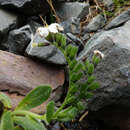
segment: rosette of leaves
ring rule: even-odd
[[[45,115],[40,115],[33,113],[28,110],[32,110],[31,109],[38,106],[47,100],[50,95],[51,91],[51,87],[47,85],[43,85],[45,86],[39,86],[28,93],[25,97],[18,105],[13,112],[11,109],[11,100],[6,95],[1,92],[0,95],[0,101],[3,105],[3,107],[1,109],[3,110],[2,115],[0,119],[0,130],[46,130],[46,129],[44,125],[41,121],[42,120],[46,120]]]
[[[61,50],[64,55],[66,59],[68,64],[67,69],[68,67],[69,77],[69,82],[68,91],[63,103],[62,104],[55,112],[54,105],[55,107],[54,102],[49,102],[49,105],[48,103],[47,108],[46,119],[49,123],[51,120],[66,121],[74,120],[78,113],[79,113],[86,108],[84,106],[83,100],[86,100],[92,96],[93,96],[93,90],[97,89],[99,87],[99,83],[94,80],[96,80],[95,76],[93,76],[95,66],[100,62],[100,57],[94,55],[91,62],[88,60],[84,61],[86,62],[78,61],[77,62],[76,58],[78,50],[79,49],[75,46],[71,45],[72,44],[67,45],[65,36],[63,34],[59,33],[53,34],[55,33],[49,33],[49,34],[46,38],[46,40],[50,41],[51,43]],[[82,81],[83,78],[85,78],[86,79]]]

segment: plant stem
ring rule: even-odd
[[[28,111],[20,110],[18,111],[16,111],[12,112],[12,116],[24,116],[28,115],[34,118],[40,119],[41,120],[45,120],[46,122],[46,118],[45,115],[39,115]]]

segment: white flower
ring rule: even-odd
[[[44,38],[48,36],[49,32],[54,33],[58,33],[59,31],[63,31],[64,30],[62,26],[56,23],[54,23],[52,24],[47,27],[39,27],[37,30],[37,31],[41,37],[45,37]]]
[[[54,23],[50,25],[49,28],[50,32],[55,29],[55,32],[56,30],[59,31],[63,31],[64,30],[62,26],[56,23]],[[56,33],[57,33],[58,32],[56,32]]]
[[[103,59],[104,58],[104,54],[100,51],[98,50],[94,50],[94,54],[97,55],[98,55]]]
[[[39,27],[37,30],[37,31],[41,37],[47,37],[49,33],[49,31],[47,27]]]

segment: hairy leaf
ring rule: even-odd
[[[83,73],[81,72],[77,73],[79,74],[74,73],[70,76],[72,77],[70,77],[72,82],[76,82],[76,81],[80,80],[83,75]]]
[[[70,55],[70,59],[74,59],[75,58],[78,51],[78,48],[74,46],[72,46],[71,51],[69,57]]]
[[[72,120],[76,117],[78,111],[76,107],[73,107],[71,106],[67,108],[58,114],[58,120],[61,121],[62,121],[66,122]]]
[[[77,62],[76,58],[75,60],[74,58],[69,65],[71,71],[75,66],[76,66]]]
[[[94,82],[92,83],[88,86],[88,90],[94,90],[98,88],[99,88],[99,83],[98,82]]]
[[[88,67],[88,74],[91,75],[94,71],[94,65],[92,64],[91,63]]]
[[[20,126],[26,130],[46,130],[45,126],[43,125],[44,124],[28,116],[24,117],[25,116],[21,117],[23,116],[14,116],[13,119],[16,124]]]
[[[73,47],[70,43],[66,48],[65,50],[67,58],[69,56],[70,56],[71,51]]]
[[[81,65],[83,64],[79,62],[75,67],[74,66],[73,72],[77,73],[81,70],[83,65]]]
[[[84,104],[80,101],[77,103],[77,107],[79,111],[81,111],[85,109],[85,108]]]
[[[24,129],[18,126],[17,126],[13,129],[16,130],[22,130]]]
[[[48,122],[50,122],[53,116],[54,112],[54,101],[52,101],[48,103],[47,107],[46,118]]]
[[[11,116],[11,112],[9,111],[5,111],[7,112],[4,112],[1,119],[0,130],[14,130],[13,126],[14,128],[13,124],[13,121]]]
[[[100,58],[95,55],[94,55],[92,59],[93,63],[96,65],[100,62]]]
[[[39,86],[31,91],[31,92],[26,95],[28,96],[24,96],[26,97],[20,102],[16,108],[16,110],[29,110],[37,106],[38,106],[44,102],[48,99],[51,93],[51,87],[47,85],[42,85],[44,86]]]
[[[0,92],[0,102],[2,102],[5,108],[6,107],[7,108],[11,108],[11,101],[9,97],[4,94],[5,93]]]
[[[91,98],[94,94],[91,92],[86,92],[85,97],[86,95],[86,99],[87,99]]]
[[[89,76],[87,82],[87,84],[90,84],[96,79],[95,76]]]

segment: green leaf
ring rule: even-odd
[[[65,36],[62,35],[61,40],[61,47],[65,49],[66,44],[66,40]]]
[[[69,57],[70,55],[70,59],[72,59],[76,57],[78,51],[78,47],[72,46],[70,53]]]
[[[85,97],[86,95],[86,99],[87,99],[91,98],[94,94],[91,92],[86,92]]]
[[[73,47],[70,43],[66,48],[65,50],[67,58],[69,56]]]
[[[21,117],[23,116],[14,116],[13,119],[16,124],[20,126],[26,130],[47,130],[43,124],[44,123],[42,123],[39,121],[32,118],[28,116],[24,117],[25,116]]]
[[[60,121],[66,122],[72,120],[76,117],[78,111],[76,107],[73,107],[71,106],[67,108],[62,111],[58,114],[58,118],[56,118]]]
[[[74,58],[69,65],[71,71],[75,66],[76,66],[77,62],[76,58],[75,60]]]
[[[75,94],[79,89],[78,90],[78,85],[74,84],[71,83],[69,91],[71,94]]]
[[[91,75],[94,71],[94,65],[92,64],[91,63],[88,67],[88,74]]]
[[[24,129],[18,126],[17,126],[13,129],[16,130],[22,130]]]
[[[94,90],[98,88],[99,88],[99,83],[98,82],[94,82],[92,83],[88,86],[88,90]]]
[[[5,93],[0,92],[0,102],[2,102],[5,108],[6,107],[7,108],[11,108],[11,101],[9,97],[4,94]]]
[[[61,45],[62,34],[58,33],[56,33],[55,36],[56,41],[59,45],[60,42]]]
[[[75,82],[79,80],[80,80],[83,75],[82,71],[81,73],[80,71],[78,74],[74,73],[70,76],[70,80],[73,82]]]
[[[80,101],[77,103],[77,107],[79,111],[81,111],[85,109],[85,108],[84,104]]]
[[[26,95],[24,99],[20,102],[16,108],[16,110],[29,110],[35,107],[40,105],[48,99],[51,93],[51,87],[47,85],[42,85],[44,86],[38,86],[38,87],[34,89]]]
[[[88,68],[90,64],[89,60],[86,60],[85,62],[85,66]]]
[[[81,70],[83,65],[82,64],[80,61],[79,63],[77,63],[73,70],[73,72],[77,73]]]
[[[76,97],[74,96],[72,96],[68,98],[66,102],[66,104],[69,104],[75,101]]]
[[[100,57],[97,57],[95,54],[92,59],[92,61],[96,66],[100,61]]]
[[[11,112],[9,111],[5,111],[7,112],[4,112],[1,119],[0,130],[15,130],[13,129],[14,125],[13,127],[13,121],[11,116]]]
[[[58,47],[58,43],[57,42],[53,42],[53,46],[54,44],[57,48]]]
[[[96,79],[95,76],[89,76],[87,82],[87,84],[90,84]]]
[[[48,122],[50,122],[53,116],[54,112],[54,101],[52,101],[48,103],[47,107],[46,118]]]

